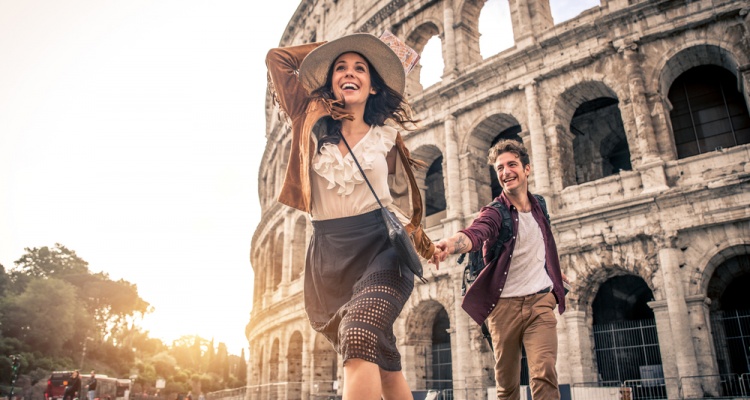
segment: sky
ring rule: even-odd
[[[249,259],[251,236],[259,222],[258,171],[265,144],[266,51],[277,45],[300,0],[276,0],[262,8],[249,0],[65,0],[0,0],[0,253],[0,264],[10,270],[28,247],[64,245],[89,263],[89,269],[137,284],[139,294],[155,308],[142,322],[144,329],[169,343],[183,335],[194,334],[226,344],[233,355],[248,345],[243,332],[252,306],[253,274]],[[486,57],[512,45],[507,3],[489,0],[480,18],[482,54]],[[561,22],[597,4],[598,0],[552,0],[554,22]],[[428,44],[423,53],[423,81],[437,81],[442,70],[439,44]]]

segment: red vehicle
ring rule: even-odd
[[[47,387],[44,393],[45,397],[45,400],[58,400],[63,398],[64,392],[67,385],[72,375],[72,371],[54,371],[51,375],[47,382]]]
[[[131,383],[130,379],[120,379],[112,378],[105,375],[96,374],[97,386],[95,398],[105,400],[126,400],[129,395]],[[47,383],[47,387],[44,393],[46,400],[62,400],[64,394],[65,388],[68,384],[73,371],[54,371],[51,375]],[[81,376],[82,382],[81,393],[77,396],[81,400],[87,400],[87,390],[86,388],[87,376]]]

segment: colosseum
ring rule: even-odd
[[[563,399],[750,397],[750,296],[743,294],[750,277],[750,0],[605,0],[567,20],[555,24],[550,0],[302,0],[279,41],[281,46],[332,39],[353,31],[379,34],[387,28],[420,53],[433,42],[443,68],[436,82],[424,83],[426,66],[419,65],[407,76],[407,96],[421,122],[419,130],[402,133],[412,155],[430,165],[416,174],[423,190],[426,233],[436,241],[469,224],[482,206],[499,194],[498,182],[485,162],[488,148],[502,137],[521,140],[530,151],[532,162],[531,191],[546,197],[563,270],[574,282],[566,313],[558,316],[558,369]],[[254,233],[250,258],[255,273],[253,307],[246,331],[250,348],[247,399],[329,399],[340,393],[343,366],[329,344],[308,325],[302,298],[304,260],[311,226],[307,215],[276,202],[286,167],[291,139],[289,127],[267,96],[267,142],[258,177],[262,218]],[[416,398],[493,399],[493,356],[478,327],[461,308],[463,267],[453,256],[437,269],[425,262],[427,283],[418,282],[395,327],[406,378]],[[483,56],[480,47],[480,17],[488,4],[501,2],[509,11],[513,43],[498,53]],[[521,384],[528,384],[528,372],[522,371]]]

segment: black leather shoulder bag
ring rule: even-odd
[[[420,279],[424,283],[428,282],[423,276],[423,268],[415,249],[412,241],[400,221],[387,209],[383,206],[348,143],[341,133],[341,137],[348,150],[360,171],[364,179],[374,196],[381,209],[382,216],[387,229],[390,241],[396,252],[401,263],[406,265],[412,273]]]

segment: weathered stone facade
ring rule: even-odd
[[[516,46],[483,60],[479,52],[478,20],[483,0],[302,0],[280,42],[282,46],[329,39],[360,30],[377,34],[388,28],[420,53],[431,36],[440,37],[445,68],[441,82],[425,88],[420,83],[420,66],[407,77],[407,95],[422,123],[418,131],[403,134],[412,154],[433,167],[416,173],[425,190],[427,234],[435,241],[469,224],[480,208],[492,199],[491,177],[486,162],[487,150],[498,137],[520,137],[532,155],[532,190],[547,199],[564,272],[576,282],[568,297],[568,310],[558,318],[560,382],[580,387],[607,379],[602,369],[606,361],[594,333],[603,323],[638,319],[625,315],[641,306],[655,324],[657,361],[635,361],[641,376],[618,376],[618,380],[650,378],[644,371],[658,363],[669,399],[721,394],[717,374],[750,372],[733,363],[723,336],[711,322],[725,310],[741,307],[725,296],[732,284],[750,276],[750,127],[747,123],[750,94],[750,0],[608,0],[570,20],[554,26],[548,0],[509,0]],[[267,143],[259,174],[262,220],[254,233],[250,258],[255,272],[253,311],[247,329],[250,351],[248,398],[310,398],[329,392],[342,377],[341,365],[330,345],[309,327],[302,300],[302,270],[311,227],[306,215],[276,203],[289,153],[289,131],[270,99],[267,103]],[[429,284],[418,283],[395,326],[405,374],[412,390],[427,389],[444,377],[436,366],[435,326],[450,326],[450,384],[455,398],[485,398],[492,381],[493,358],[477,327],[460,308],[463,266],[453,256],[437,270],[425,263]],[[715,110],[689,86],[720,73],[733,75],[732,85],[717,87],[729,116],[712,125],[702,119]],[[721,124],[731,127],[731,134],[719,134]],[[686,74],[707,65],[706,74]],[[685,119],[693,125],[682,131]]]

